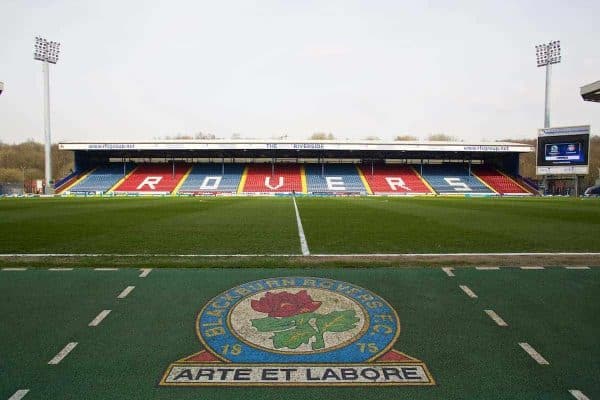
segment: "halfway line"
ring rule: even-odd
[[[299,212],[295,198],[295,196],[292,196],[296,216],[298,232],[299,236],[302,254],[303,256],[307,256],[310,255],[309,249],[307,243],[307,242],[303,229]]]

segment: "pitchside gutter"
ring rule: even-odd
[[[375,253],[321,254],[315,254],[305,255],[307,257],[317,257],[321,258],[334,257],[355,257],[362,258],[375,257],[379,258],[394,257],[403,257],[414,258],[419,257],[428,258],[451,257],[474,257],[495,256],[499,257],[520,256],[529,256],[533,257],[540,256],[600,256],[600,252],[528,252],[523,253]],[[256,257],[302,257],[303,255],[298,253],[288,254],[179,254],[164,254],[158,253],[150,254],[140,253],[124,254],[102,253],[1,253],[0,258],[10,258],[29,257],[33,258],[54,257],[176,257],[181,258],[190,257],[200,258],[204,257],[209,258],[233,258]]]

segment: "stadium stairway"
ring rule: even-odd
[[[396,194],[412,195],[429,194],[434,193],[432,189],[427,185],[411,166],[401,165],[374,165],[372,169],[370,165],[360,165],[359,168],[363,175],[373,194],[385,195]]]
[[[312,164],[305,167],[306,174],[307,188],[308,193],[352,193],[369,194],[368,184],[364,183],[356,166],[352,164],[325,164],[324,166]]]
[[[239,186],[238,193],[290,193],[293,191],[300,193],[304,192],[301,166],[297,164],[275,164],[273,172],[271,164],[251,164],[247,165]]]
[[[477,166],[472,169],[474,174],[490,186],[497,192],[502,195],[521,196],[528,196],[532,194],[507,175],[504,174],[494,168],[487,166]]]
[[[122,163],[100,166],[91,171],[78,180],[74,185],[69,188],[65,188],[64,192],[77,193],[105,193],[119,181],[123,176],[124,169]],[[127,173],[134,168],[134,164],[127,164],[125,168],[125,173]]]
[[[440,194],[497,194],[496,192],[475,176],[469,175],[468,169],[463,165],[452,165],[448,164],[434,165],[422,165],[422,176],[435,191]]]
[[[191,166],[186,164],[180,164],[176,163],[174,168],[173,164],[166,163],[162,164],[148,164],[140,165],[110,192],[119,193],[148,194],[169,194],[175,190],[186,173],[191,170]]]
[[[236,193],[243,174],[244,166],[240,164],[224,164],[224,172],[222,164],[200,164],[192,167],[191,171],[184,179],[177,192],[181,194],[221,193]]]

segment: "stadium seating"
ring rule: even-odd
[[[241,190],[245,193],[289,193],[293,191],[300,193],[302,190],[301,169],[299,165],[295,164],[275,164],[273,173],[271,164],[250,164],[247,168],[247,173],[245,183]]]
[[[69,189],[69,192],[76,193],[82,192],[89,193],[104,193],[117,183],[124,175],[124,171],[123,164],[117,163],[96,167],[89,175]],[[125,173],[129,173],[134,168],[134,164],[126,164]]]
[[[192,166],[185,164],[175,164],[175,169],[171,163],[165,163],[163,164],[145,164],[138,167],[117,187],[112,191],[116,193],[158,194],[169,194],[174,190],[185,174]]]
[[[422,176],[438,194],[496,194],[474,176],[469,175],[469,172],[466,166],[461,164],[439,164],[433,165],[430,164],[421,166],[423,171]]]
[[[409,166],[401,165],[375,165],[372,169],[370,165],[360,165],[360,169],[368,183],[373,194],[404,194],[406,195],[425,194],[433,193],[423,182],[414,169]]]
[[[194,166],[178,192],[183,194],[218,193],[236,193],[243,173],[244,166],[240,164],[225,164],[223,174],[223,165],[219,164],[199,164]]]
[[[367,190],[363,184],[355,165],[353,164],[325,164],[323,168],[320,164],[306,165],[307,189],[309,193],[357,193],[366,194]]]
[[[497,192],[503,195],[512,195],[527,196],[532,194],[527,191],[513,180],[507,176],[502,174],[497,170],[491,167],[485,166],[477,166],[473,168],[473,172],[490,186]]]

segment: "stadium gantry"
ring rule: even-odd
[[[222,140],[200,141],[173,141],[129,142],[71,142],[58,144],[61,150],[74,152],[75,167],[72,173],[55,183],[56,192],[66,195],[229,195],[240,194],[373,195],[427,195],[528,196],[537,193],[536,188],[519,176],[519,155],[535,151],[530,145],[505,142],[453,142],[309,141],[226,141]]]

